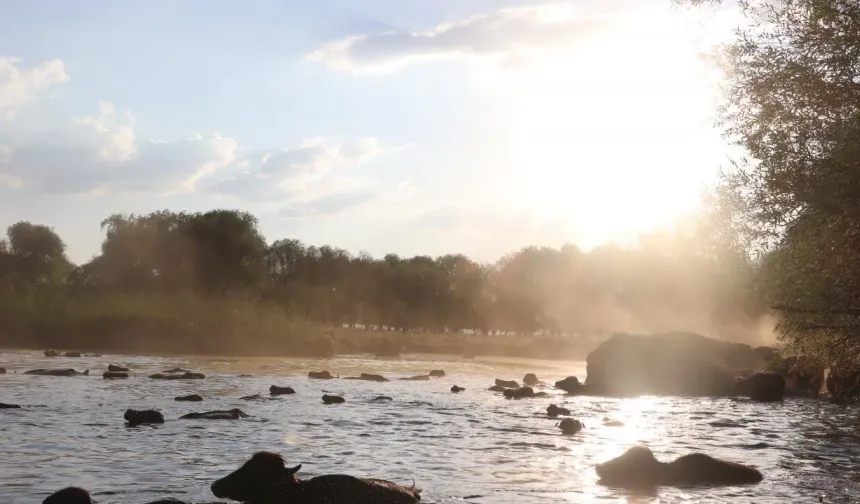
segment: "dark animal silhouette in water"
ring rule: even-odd
[[[189,394],[191,395],[179,396],[175,397],[174,399],[175,401],[186,402],[198,402],[203,401],[203,397],[197,394]]]
[[[108,369],[108,371],[117,372],[129,372],[129,368],[115,365],[111,364],[109,364]]]
[[[337,404],[344,403],[345,401],[344,397],[333,395],[323,395],[322,400],[324,404]]]
[[[584,425],[581,421],[569,418],[566,418],[560,421],[557,425],[564,435],[572,435],[577,433],[583,429]]]
[[[124,372],[110,371],[105,371],[103,374],[103,379],[124,379],[129,377],[128,373]]]
[[[272,385],[269,390],[271,396],[288,395],[295,394],[295,390],[289,386],[285,387],[281,387]]]
[[[164,424],[164,417],[161,412],[154,410],[139,410],[127,409],[124,415],[124,419],[128,422],[128,426],[135,426],[145,424]]]
[[[430,377],[433,377],[440,378],[445,376],[445,371],[443,370],[431,370],[429,374]]]
[[[249,504],[415,504],[420,501],[421,489],[409,488],[385,480],[355,477],[347,475],[323,475],[301,481],[295,474],[302,468],[301,464],[289,469],[281,456],[270,452],[258,452],[238,469],[230,474],[214,482],[211,486],[212,493],[219,498],[226,498]]]
[[[164,380],[181,380],[200,379],[204,379],[205,375],[202,373],[197,373],[188,371],[181,373],[156,373],[149,376],[149,378],[153,379]]]
[[[323,371],[308,371],[308,378],[315,379],[335,379],[335,377],[331,375],[330,371],[325,370]],[[336,377],[339,378],[339,375]]]
[[[567,416],[571,415],[570,409],[565,408],[556,406],[555,404],[552,404],[546,408],[547,414],[549,417],[554,418],[558,416]]]
[[[455,385],[453,385],[450,390],[450,391],[454,393],[458,393],[466,390],[465,389],[465,388]]]
[[[544,397],[548,395],[546,392],[535,392],[533,388],[526,386],[515,389],[505,389],[503,392],[504,397],[508,399],[518,399],[540,397]]]
[[[79,372],[75,370],[70,368],[71,369],[37,369],[25,371],[24,374],[32,375],[45,376],[62,376],[66,377],[75,376],[89,376],[89,371],[88,369],[83,372]]]
[[[221,420],[229,419],[232,420],[249,417],[249,415],[237,408],[234,408],[229,410],[220,410],[204,412],[203,413],[195,412],[189,413],[180,417],[180,419],[198,419]]]
[[[555,382],[555,387],[568,393],[569,394],[577,394],[582,390],[583,386],[579,381],[577,377],[573,376]]]
[[[77,487],[68,487],[56,492],[44,500],[42,504],[95,504],[87,490]],[[147,504],[186,504],[185,501],[169,498],[171,499],[161,499]]]
[[[644,446],[634,446],[618,457],[594,467],[602,483],[611,486],[634,488],[638,487],[642,488],[665,486],[736,485],[762,482],[763,476],[756,468],[732,462],[720,460],[701,453],[694,453],[682,456],[668,463],[658,461],[650,449]]]
[[[0,409],[17,409],[22,407],[19,405],[14,404],[0,403]]]

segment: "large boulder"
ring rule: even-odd
[[[727,342],[689,333],[666,333],[668,334],[645,335],[616,334],[588,355],[586,385],[607,395],[616,396],[644,394],[695,396],[721,396],[732,395],[736,388],[734,380],[737,369],[762,369],[766,363],[767,353],[744,344]]]
[[[748,396],[755,401],[764,402],[768,402],[781,401],[786,388],[786,380],[781,374],[774,372],[759,372],[748,378],[737,377],[736,382],[737,388],[736,392]]]

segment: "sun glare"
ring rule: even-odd
[[[506,71],[502,80],[510,134],[514,140],[510,193],[537,215],[566,218],[581,240],[594,244],[612,240],[623,240],[696,209],[702,185],[712,180],[724,156],[723,142],[712,124],[716,90],[716,71],[703,60],[702,27],[692,23],[682,12],[661,10],[614,18],[606,23],[607,28],[588,38],[588,42],[561,51],[536,55],[525,65]]]

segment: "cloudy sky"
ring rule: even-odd
[[[694,209],[701,189],[727,160],[723,142],[711,125],[718,76],[701,55],[714,43],[726,39],[737,22],[735,9],[679,10],[668,0],[248,0],[130,1],[0,0],[0,226],[23,220],[52,225],[67,242],[70,257],[79,263],[97,253],[102,235],[98,223],[111,213],[239,208],[254,212],[269,240],[291,236],[312,244],[331,244],[376,255],[462,252],[488,260],[525,245],[575,243],[585,247],[623,239]]]

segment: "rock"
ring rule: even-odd
[[[254,400],[260,400],[264,397],[259,394],[253,394],[255,395],[251,395],[240,397],[240,400],[247,400],[245,401]]]
[[[77,487],[67,487],[52,494],[43,500],[43,504],[94,504],[89,493],[84,489]]]
[[[455,385],[453,385],[450,390],[453,393],[458,393],[466,390],[465,389],[465,388]]]
[[[164,371],[164,373],[191,373],[191,370],[180,368],[176,368],[169,369]]]
[[[570,416],[571,414],[570,410],[566,408],[556,406],[555,404],[552,404],[546,408],[547,414],[550,418],[554,418],[558,416]]]
[[[146,424],[164,424],[164,418],[162,413],[156,410],[139,410],[127,409],[124,415],[124,419],[127,421],[129,426],[134,426]]]
[[[329,380],[335,378],[329,371],[326,370],[322,371],[308,371],[308,378],[315,379],[325,379]]]
[[[535,397],[535,393],[533,388],[525,386],[520,388],[514,389],[505,389],[503,393],[504,397],[510,399],[518,399]]]
[[[495,386],[492,386],[487,389],[488,391],[499,392],[503,392],[509,389],[506,388],[498,385],[493,385]]]
[[[18,409],[22,407],[19,405],[14,404],[0,403],[0,409]]]
[[[608,396],[619,396],[643,394],[693,396],[730,396],[735,390],[734,375],[728,370],[748,368],[760,369],[765,365],[759,354],[748,345],[722,341],[690,333],[669,333],[646,336],[619,334],[613,336],[587,356],[587,386]]]
[[[495,385],[500,387],[507,388],[519,388],[519,384],[515,381],[511,380],[502,380],[497,378],[496,380],[495,378]]]
[[[536,386],[544,383],[540,381],[534,373],[529,373],[524,376],[523,380],[523,384],[529,386]]]
[[[111,364],[109,364],[108,369],[108,371],[117,372],[125,372],[125,373],[129,372],[129,368],[115,365]]]
[[[391,401],[394,399],[388,396],[378,396],[372,399],[371,398],[371,402],[386,402]]]
[[[717,459],[701,453],[693,453],[682,456],[669,463],[659,462],[648,447],[634,446],[618,457],[604,463],[596,465],[595,469],[602,484],[624,488],[648,488],[660,486],[698,486],[735,485],[757,483],[763,480],[762,474],[753,467]]]
[[[44,351],[44,356],[47,357],[55,357],[60,356],[60,355],[59,351],[49,349]]]
[[[203,401],[203,397],[197,394],[189,394],[191,395],[179,396],[175,397],[174,399],[175,401],[186,402],[198,402]]]
[[[359,377],[347,377],[343,379],[350,380],[359,380],[379,382],[386,382],[390,380],[380,375],[374,374],[361,373]]]
[[[579,382],[578,378],[574,376],[570,376],[562,380],[555,382],[555,387],[568,393],[569,394],[577,394],[581,392],[584,386]]]
[[[429,374],[430,377],[434,377],[439,378],[443,377],[446,375],[444,370],[431,370]]]
[[[152,379],[167,380],[183,380],[200,379],[204,379],[205,375],[202,373],[198,373],[187,371],[181,374],[175,373],[158,373],[148,376]]]
[[[566,418],[560,421],[557,425],[564,435],[572,435],[577,433],[583,429],[584,425],[581,421],[569,418]]]
[[[289,386],[285,387],[281,387],[272,385],[269,390],[271,396],[290,395],[295,394],[295,390]]]
[[[28,370],[23,373],[28,375],[49,376],[61,376],[65,377],[76,376],[89,376],[89,371],[88,369],[83,372],[79,372],[73,369],[36,369],[32,370]]]
[[[129,377],[128,373],[124,372],[110,371],[105,371],[103,374],[103,379],[124,379]]]
[[[0,374],[6,374],[7,372],[6,368],[4,367],[0,367]]]
[[[405,377],[399,378],[399,380],[406,381],[426,381],[430,379],[430,376],[426,375],[415,375],[417,376]]]
[[[329,395],[323,395],[322,400],[324,404],[337,404],[344,403],[345,399],[341,396]]]
[[[786,382],[784,377],[778,373],[772,372],[759,372],[748,378],[738,377],[735,381],[738,387],[737,392],[749,396],[752,400],[762,402],[773,402],[783,400],[783,394],[785,390]]]
[[[246,418],[250,416],[237,408],[234,408],[230,410],[219,410],[200,413],[197,412],[189,413],[180,417],[180,419],[209,419],[213,420],[236,419]]]
[[[67,357],[79,358],[81,357],[81,353],[79,352],[65,352],[64,356]]]

